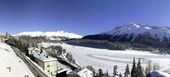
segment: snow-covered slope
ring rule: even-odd
[[[151,26],[145,25],[136,24],[132,23],[134,24],[125,25],[120,27],[116,27],[114,30],[107,32],[104,33],[107,34],[114,36],[117,35],[123,35],[127,34],[127,36],[129,36],[133,35],[135,37],[139,35],[140,34],[149,34],[152,38],[156,38],[157,40],[157,38],[161,40],[164,40],[164,38],[170,39],[170,28],[166,27]]]
[[[32,73],[24,62],[18,57],[10,46],[4,43],[1,43],[0,41],[0,62],[1,60],[0,65],[0,77],[24,77],[28,76],[30,77],[34,77],[33,73]]]
[[[159,41],[166,40],[170,40],[170,28],[168,27],[153,26],[143,25],[133,23],[131,24],[126,25],[115,27],[113,30],[99,34],[96,35],[101,36],[94,39],[101,38],[99,39],[108,37],[107,39],[116,41],[120,41],[121,38],[121,41],[126,39],[128,39],[128,41],[133,41],[139,37],[139,36],[156,39],[161,40]],[[86,36],[83,38],[89,38],[93,37],[94,38],[93,36],[88,37]]]
[[[67,32],[63,31],[49,32],[33,31],[35,32],[22,32],[18,34],[17,34],[13,36],[25,36],[23,35],[28,36],[34,37],[39,36],[52,37],[60,37],[73,38],[82,38],[82,36],[77,34]]]

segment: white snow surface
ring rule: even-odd
[[[170,77],[170,74],[160,71],[156,70],[151,72],[151,77]]]
[[[53,37],[51,36],[60,37],[75,38],[82,38],[82,36],[74,33],[71,33],[63,31],[49,32],[35,31],[33,32],[22,32],[18,34],[14,35],[15,36],[23,36],[24,35],[33,37],[40,36]]]
[[[26,75],[30,77],[34,77],[33,73],[32,73],[24,62],[18,57],[10,46],[4,43],[1,43],[0,41],[0,62],[1,60],[0,65],[0,77],[22,77],[26,76]],[[10,66],[11,70],[8,69]]]
[[[135,37],[139,35],[140,34],[148,34],[149,33],[150,34],[152,38],[156,38],[157,40],[157,38],[161,40],[163,40],[165,37],[170,40],[170,28],[166,27],[153,26],[143,25],[133,23],[131,24],[125,25],[117,27],[111,31],[102,33],[103,34],[108,34],[113,36],[118,35],[123,35],[128,34],[128,36],[133,35]]]
[[[114,65],[118,65],[118,69],[119,73],[125,74],[124,73],[126,65],[128,63],[131,70],[132,62],[133,58],[135,57],[136,59],[141,58],[141,62],[144,69],[146,65],[147,65],[150,60],[151,62],[151,64],[156,64],[160,65],[160,71],[166,71],[170,72],[170,71],[168,71],[170,68],[170,55],[163,55],[151,53],[146,51],[128,50],[115,50],[101,49],[86,47],[70,45],[63,43],[64,44],[54,43],[42,43],[42,46],[47,47],[53,45],[59,45],[66,49],[67,52],[71,52],[76,61],[78,62],[80,66],[84,67],[88,65],[92,65],[95,69],[97,72],[99,68],[102,68],[105,73],[108,68],[108,70],[110,75],[114,74],[113,73],[113,67]],[[139,60],[135,60],[137,61]]]

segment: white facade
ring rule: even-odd
[[[43,53],[36,52],[32,52],[35,59],[35,61],[39,66],[43,68],[43,70],[44,70],[49,74],[53,76],[56,76],[58,67],[57,66],[58,62],[56,58],[49,56],[43,52]]]
[[[57,64],[57,60],[52,60],[50,61],[45,61],[44,64],[44,68],[43,69],[47,72],[53,76],[55,76],[57,73],[57,67],[58,69]]]
[[[35,61],[38,65],[42,67],[43,69],[44,70],[49,74],[53,76],[55,76],[57,73],[57,67],[58,69],[57,65],[57,61],[58,63],[57,59],[53,58],[52,60],[52,57],[48,57],[48,58],[44,60],[38,59],[40,58],[35,57]]]

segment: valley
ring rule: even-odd
[[[104,72],[105,71],[108,70],[110,75],[114,74],[113,73],[113,66],[115,65],[119,66],[118,67],[119,72],[123,74],[125,71],[126,64],[129,64],[131,70],[132,62],[133,58],[135,57],[137,59],[142,58],[141,61],[144,70],[145,68],[145,67],[148,63],[150,60],[153,67],[153,65],[158,65],[160,66],[160,70],[165,71],[170,71],[170,66],[169,68],[170,62],[170,55],[166,55],[154,54],[147,51],[128,50],[115,50],[101,49],[86,47],[70,45],[63,43],[64,44],[54,43],[42,43],[42,46],[47,47],[52,45],[57,46],[61,46],[67,50],[67,52],[73,53],[72,54],[75,59],[79,64],[80,66],[85,67],[89,65],[91,65],[96,69],[94,70],[98,71],[98,69],[102,68]]]

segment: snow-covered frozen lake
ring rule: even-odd
[[[84,67],[88,65],[92,65],[95,69],[97,72],[99,68],[102,68],[104,72],[108,69],[110,75],[112,75],[113,71],[113,67],[114,65],[118,65],[119,74],[121,72],[123,74],[126,66],[128,63],[131,69],[132,63],[132,61],[134,57],[137,58],[142,58],[141,62],[143,66],[147,66],[145,65],[149,63],[147,62],[150,61],[154,64],[156,64],[160,65],[160,70],[165,71],[169,70],[170,68],[170,55],[163,55],[155,54],[145,51],[127,50],[116,50],[100,49],[87,47],[77,46],[65,44],[52,44],[43,43],[43,46],[56,45],[60,45],[64,48],[65,48],[67,52],[71,52],[73,56],[79,64],[83,67]],[[138,61],[137,59],[136,61]]]

